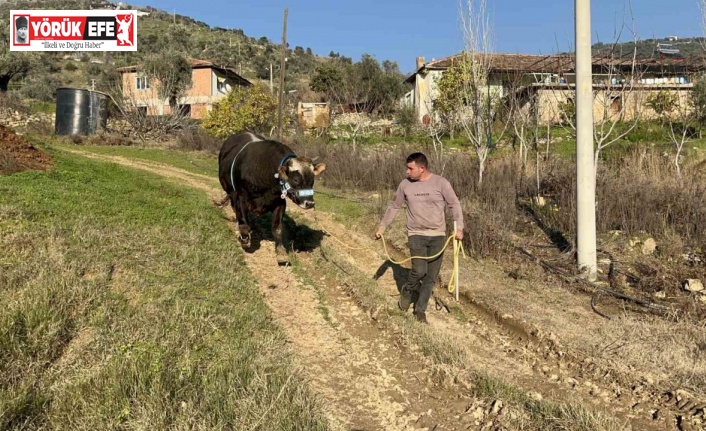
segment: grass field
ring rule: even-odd
[[[133,159],[162,163],[202,175],[212,176],[217,180],[218,172],[218,161],[216,156],[200,152],[174,150],[170,150],[159,148],[149,148],[122,146],[106,146],[84,145],[80,146],[68,144],[57,145],[57,148],[61,148],[84,151],[100,155],[121,156]]]
[[[56,163],[52,172],[26,172],[0,178],[0,309],[0,429],[210,429],[326,429],[326,424],[292,363],[281,330],[273,323],[221,211],[213,207],[204,194],[176,186],[154,176],[104,163],[90,161],[48,148]],[[150,150],[120,148],[121,153],[135,151],[149,159],[164,159]],[[212,160],[194,159],[195,170],[207,171]]]

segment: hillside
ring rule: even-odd
[[[678,51],[672,55],[678,55],[686,57],[704,53],[704,46],[706,39],[702,37],[689,37],[681,38],[670,36],[670,37],[639,40],[636,43],[638,57],[650,57],[659,55],[661,49],[668,52],[674,50]],[[616,44],[615,49],[616,52],[632,52],[634,42],[630,41]],[[611,49],[611,43],[604,43],[600,42],[593,45],[592,48],[594,55]]]

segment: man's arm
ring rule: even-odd
[[[389,205],[377,229],[375,235],[375,239],[380,238],[386,229],[392,222],[396,214],[401,207],[405,200],[403,187],[402,182],[398,187],[393,200]]]
[[[445,201],[450,208],[451,209],[453,218],[456,223],[456,238],[460,240],[463,238],[464,220],[461,205],[459,200],[450,183],[444,179],[441,191]]]

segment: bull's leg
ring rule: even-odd
[[[289,261],[286,251],[283,245],[282,234],[282,221],[286,206],[286,201],[273,209],[272,226],[272,233],[275,243],[275,250],[277,257],[278,264],[287,264]]]
[[[242,247],[247,248],[251,246],[251,231],[247,221],[247,208],[242,195],[239,196],[234,193],[231,198],[231,204],[235,213],[239,231],[239,238]]]

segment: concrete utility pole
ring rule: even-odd
[[[286,39],[287,23],[288,9],[286,8],[284,9],[283,32],[281,54],[280,76],[279,91],[278,116],[278,138],[281,142],[283,133],[282,126],[283,97],[284,91],[285,65],[286,57],[286,48],[287,44]]]
[[[583,273],[589,280],[594,281],[597,276],[596,233],[595,172],[594,168],[593,121],[592,56],[591,51],[591,27],[590,0],[575,0],[575,35],[576,57],[576,104],[577,158],[576,162],[577,182],[577,260],[579,271]]]

